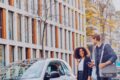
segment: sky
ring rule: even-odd
[[[113,0],[113,3],[115,7],[116,11],[120,11],[120,0]]]

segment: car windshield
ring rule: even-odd
[[[8,80],[12,79],[13,80],[18,80],[22,78],[20,77],[24,77],[24,79],[26,74],[28,79],[29,76],[30,78],[30,76],[33,72],[35,70],[37,72],[35,69],[37,68],[37,70],[39,65],[40,68],[39,69],[43,68],[43,64],[41,63],[44,63],[44,60],[40,60],[39,63],[35,61],[39,61],[37,60],[26,60],[21,62],[15,63],[13,63],[8,66],[2,67],[0,67],[0,80]],[[34,77],[36,77],[37,74],[33,76],[32,77],[36,76]],[[30,70],[33,69],[34,68],[34,70]]]
[[[28,79],[35,78],[39,78],[42,73],[44,67],[45,61],[43,60],[44,61],[39,61],[34,64],[29,68],[28,68],[24,74],[22,75],[22,79]]]

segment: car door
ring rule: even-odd
[[[76,79],[73,75],[73,74],[69,69],[67,65],[65,65],[62,61],[61,63],[65,73],[65,80],[76,80]]]

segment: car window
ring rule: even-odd
[[[52,71],[57,71],[61,74],[59,75],[65,75],[65,74],[64,70],[62,66],[59,62],[51,62],[48,66],[46,71],[49,75]]]
[[[61,63],[64,70],[65,74],[69,74],[70,72],[69,68],[62,62]]]

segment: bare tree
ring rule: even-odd
[[[108,16],[106,12],[106,16],[104,16],[105,10],[107,7],[108,9],[108,5],[110,0],[108,0],[104,3],[103,4],[103,0],[99,0],[98,5],[99,5],[100,17],[100,25],[102,28],[102,40],[104,43],[105,37],[105,26],[107,19],[107,18],[109,15]]]
[[[48,4],[47,0],[44,0],[44,5],[40,6],[45,8],[43,8],[44,10],[44,15],[42,16],[37,17],[40,18],[40,25],[43,21],[44,23],[43,31],[42,34],[43,32],[42,37],[42,41],[41,39],[42,47],[42,53],[43,53],[42,57],[44,57],[45,51],[45,38],[47,25],[47,20],[49,20],[51,18],[55,18],[60,15],[56,14],[55,15],[51,14],[49,16],[49,11],[51,7],[57,7],[55,5],[57,2],[57,0],[54,0],[54,4],[53,2],[50,6],[48,6],[49,2]],[[62,16],[61,15],[61,17],[62,17]]]

